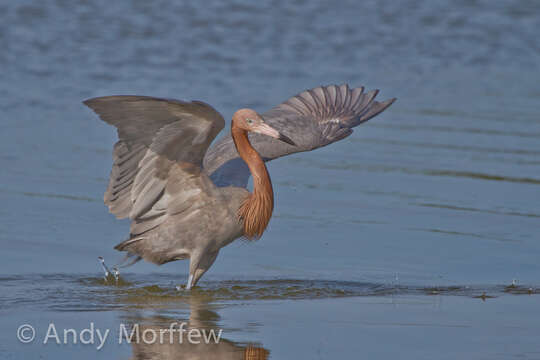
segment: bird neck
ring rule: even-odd
[[[240,156],[248,166],[253,180],[253,191],[244,201],[238,210],[238,217],[243,220],[244,234],[246,238],[252,239],[261,237],[267,226],[272,215],[274,203],[272,183],[268,172],[264,162],[260,156],[250,143],[246,130],[241,129],[235,126],[233,121],[231,131],[233,140],[236,148]]]

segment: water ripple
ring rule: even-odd
[[[126,274],[117,282],[112,279],[107,281],[99,277],[55,274],[51,275],[6,276],[0,278],[1,308],[6,309],[33,307],[39,307],[55,311],[103,311],[124,308],[134,308],[183,306],[193,298],[216,303],[243,301],[320,299],[352,297],[423,296],[441,295],[488,299],[510,294],[517,295],[529,295],[540,294],[540,287],[528,285],[480,285],[420,286],[392,283],[378,283],[346,281],[290,279],[204,281],[197,287],[189,291],[176,287],[177,275],[140,275]]]

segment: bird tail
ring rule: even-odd
[[[140,237],[136,238],[131,238],[124,241],[116,245],[113,249],[120,251],[126,251],[127,253],[125,256],[116,266],[121,267],[127,267],[132,265],[136,263],[143,258],[137,254],[137,247],[133,245],[135,245],[138,241],[144,239]]]
[[[157,265],[161,265],[167,262],[180,259],[181,258],[172,258],[168,257],[166,252],[162,251],[156,251],[152,245],[151,239],[143,236],[139,236],[130,238],[120,243],[114,247],[115,250],[127,252],[126,258],[124,262],[129,258],[136,258],[133,262],[125,266],[128,266],[142,259],[148,261]]]
[[[141,256],[131,253],[128,252],[121,261],[117,264],[115,266],[119,268],[123,268],[131,266],[143,259],[142,258]]]
[[[130,246],[139,241],[143,239],[142,237],[132,237],[134,238],[130,238],[118,244],[114,247],[115,250],[122,251],[128,251],[129,253],[130,247]]]

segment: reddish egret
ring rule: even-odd
[[[385,110],[395,99],[379,102],[374,100],[377,90],[364,93],[364,87],[351,89],[346,85],[319,87],[300,93],[262,115],[250,109],[240,109],[233,115],[230,132],[209,149],[209,145],[224,126],[224,118],[208,104],[198,101],[189,102],[141,96],[111,96],[95,98],[84,101],[101,119],[117,128],[119,140],[113,149],[113,166],[104,200],[111,212],[119,218],[132,219],[129,238],[115,247],[138,260],[143,259],[158,264],[190,258],[190,265],[187,289],[192,288],[215,261],[220,249],[240,237],[252,240],[260,238],[267,226],[272,214],[274,203],[272,183],[264,162],[292,153],[312,150],[342,139],[350,135],[355,127]],[[253,178],[253,192],[249,192],[246,188],[250,174]]]

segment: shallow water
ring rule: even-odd
[[[483,354],[487,358],[504,358],[517,354],[527,357],[539,355],[534,349],[540,327],[536,321],[526,315],[537,311],[539,289],[522,285],[412,286],[395,282],[386,284],[344,281],[300,280],[295,279],[206,281],[203,286],[188,291],[175,289],[175,276],[166,274],[130,275],[106,279],[89,275],[48,274],[0,277],[1,303],[4,329],[15,330],[22,325],[28,324],[34,327],[35,341],[23,345],[8,332],[3,332],[0,337],[9,357],[73,357],[93,359],[97,355],[127,357],[135,359],[211,359],[244,359],[248,352],[258,354],[260,358],[330,358],[345,351],[350,354],[361,353],[383,356],[399,356],[407,348],[407,356],[435,356],[449,359],[468,355],[479,347],[486,348]],[[219,341],[201,345],[192,343],[174,332],[171,340],[170,330],[183,324],[187,330],[221,331]],[[164,331],[162,342],[143,337],[144,331]],[[420,348],[410,346],[417,336],[429,341]],[[141,332],[139,341],[127,339],[135,327]],[[65,329],[76,332],[77,344],[70,334],[64,339]],[[82,345],[82,339],[90,339],[89,333],[95,334],[93,342]],[[80,337],[85,328],[88,334]],[[441,337],[449,337],[445,343]]]
[[[536,36],[540,25],[540,5],[535,1],[479,1],[342,1],[339,6],[325,1],[272,2],[210,1],[195,5],[156,1],[28,1],[1,4],[0,41],[0,166],[0,265],[0,358],[144,358],[149,352],[188,357],[206,351],[204,358],[240,357],[247,351],[274,359],[351,357],[402,358],[540,358],[538,318],[539,314],[540,146],[540,45]],[[104,256],[110,265],[121,258],[111,247],[125,238],[129,224],[114,219],[101,202],[110,169],[115,130],[100,121],[80,103],[85,98],[113,94],[135,94],[207,100],[228,119],[237,107],[252,107],[262,112],[304,89],[322,84],[343,83],[381,89],[380,99],[399,98],[384,114],[359,127],[348,139],[316,151],[289,156],[268,164],[277,196],[274,217],[264,237],[256,244],[235,243],[226,248],[192,294],[174,288],[186,282],[187,263],[177,262],[158,267],[142,262],[122,271],[120,286],[102,281],[97,256]],[[170,346],[143,348],[111,340],[99,352],[94,345],[60,345],[39,343],[51,321],[63,328],[83,329],[93,322],[102,328],[117,329],[121,323],[162,327],[184,319],[193,327],[223,329],[224,344],[208,348]],[[16,329],[25,322],[36,327],[37,341],[22,345],[16,338]]]

